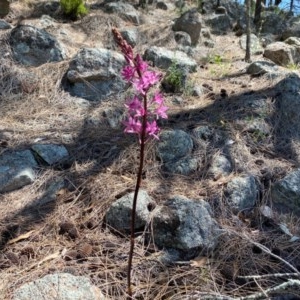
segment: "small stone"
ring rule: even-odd
[[[74,276],[68,273],[59,273],[47,275],[41,278],[23,285],[19,288],[14,291],[13,295],[12,300],[24,300],[41,299],[78,300],[105,300],[105,297],[97,287],[91,284],[90,280],[88,278],[81,276]]]
[[[39,155],[39,157],[43,159],[48,165],[52,165],[61,161],[65,159],[69,156],[69,154],[67,150],[63,145],[47,144],[36,144],[32,146],[31,147],[31,148],[35,153]]]
[[[7,254],[5,255],[7,259],[9,259],[11,262],[12,263],[15,265],[17,265],[21,262],[20,261],[18,257],[18,255],[16,255],[16,254],[12,252],[7,252],[9,253],[5,253]]]
[[[192,96],[199,97],[202,95],[203,95],[203,90],[202,86],[198,85],[197,85],[193,87],[192,90]]]
[[[130,229],[130,224],[132,208],[134,193],[132,192],[122,197],[113,203],[110,207],[105,217],[107,225],[121,232],[128,232]],[[135,230],[142,230],[147,223],[150,215],[151,210],[151,206],[154,201],[148,194],[145,190],[139,190],[137,202],[136,215]]]
[[[0,192],[9,192],[20,188],[24,186],[32,183],[35,179],[35,175],[34,168],[38,166],[37,163],[32,154],[28,149],[23,151],[18,151],[11,153],[4,154],[0,156]]]
[[[232,170],[232,167],[230,161],[223,155],[218,155],[213,158],[211,167],[209,169],[209,173],[213,175],[216,178],[223,175],[226,176],[230,174]]]
[[[175,32],[175,39],[177,43],[182,45],[185,46],[191,46],[191,38],[189,34],[185,32],[181,31],[177,31],[179,32]]]
[[[67,221],[65,222],[61,222],[59,225],[59,234],[63,234],[62,235],[67,233],[71,239],[75,239],[79,237],[79,233],[74,223]]]
[[[252,209],[255,205],[256,201],[258,197],[258,188],[254,177],[250,175],[246,176],[236,177],[229,181],[227,185],[226,192],[228,202],[232,209],[236,212]]]
[[[74,260],[76,260],[78,256],[78,254],[77,250],[71,250],[67,251],[64,255],[64,259],[67,261]]]
[[[92,253],[93,252],[93,248],[92,245],[91,245],[87,243],[82,243],[84,244],[80,244],[78,248],[78,253],[80,258],[85,258],[89,257]]]
[[[206,40],[203,42],[204,46],[206,46],[208,48],[214,48],[215,46],[215,42],[211,40]]]
[[[161,1],[158,1],[156,5],[156,8],[159,9],[164,10],[168,10],[168,6],[165,2]]]

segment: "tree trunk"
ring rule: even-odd
[[[217,0],[216,8],[217,7],[221,6],[220,5],[220,0]]]
[[[251,0],[247,0],[246,7],[246,15],[247,19],[246,30],[247,34],[246,39],[246,49],[245,60],[246,62],[250,62],[251,40],[251,20],[250,16],[251,12]]]
[[[294,11],[293,10],[294,4],[294,0],[291,0],[290,3],[290,12]]]
[[[9,12],[10,6],[10,2],[7,0],[0,0],[0,18],[2,18],[6,16]]]
[[[260,26],[259,25],[261,18],[262,4],[262,0],[256,0],[255,11],[254,19],[254,23],[256,26]]]

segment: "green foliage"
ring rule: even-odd
[[[289,70],[295,71],[299,69],[299,64],[298,64],[291,63],[286,66]]]
[[[169,68],[165,77],[162,83],[163,85],[167,86],[167,89],[173,92],[182,92],[182,91],[184,87],[184,83],[186,74],[185,74],[184,70],[180,69],[180,68],[176,62],[176,60],[174,60]]]
[[[203,0],[197,0],[197,8],[200,13],[204,12],[203,11],[203,3],[204,5]]]
[[[217,54],[218,55],[214,55],[210,60],[210,63],[214,63],[220,65],[223,61],[223,60],[222,56]]]
[[[77,19],[77,18],[85,16],[88,12],[88,10],[83,1],[84,0],[60,0],[60,4],[63,11],[65,15],[66,15],[73,19]]]

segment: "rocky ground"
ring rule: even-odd
[[[270,11],[258,31],[253,28],[251,64],[244,61],[244,9],[230,1],[224,1],[223,7],[216,10],[211,1],[206,1],[201,14],[194,10],[196,3],[187,3],[182,9],[172,1],[150,4],[144,9],[120,2],[89,2],[89,15],[72,22],[61,13],[58,2],[11,2],[10,13],[0,20],[0,220],[0,252],[0,299],[126,299],[126,271],[129,246],[128,221],[139,158],[139,145],[135,137],[123,134],[124,104],[131,91],[118,76],[124,60],[111,35],[112,26],[118,28],[137,53],[141,53],[153,68],[163,74],[161,87],[168,108],[168,119],[160,123],[162,129],[159,141],[152,141],[147,144],[142,190],[140,194],[133,269],[134,299],[300,299],[299,254],[300,173],[299,169],[300,99],[298,18]],[[190,18],[182,21],[176,20],[186,12]]]

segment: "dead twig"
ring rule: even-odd
[[[189,297],[189,299],[200,299],[195,297],[201,297],[201,299],[208,300],[212,299],[217,300],[248,300],[267,299],[264,297],[268,296],[268,294],[281,291],[286,289],[289,287],[296,286],[300,287],[300,280],[296,280],[290,279],[286,282],[278,285],[267,289],[262,292],[255,293],[247,296],[235,298],[233,298],[229,296],[212,294],[206,294],[199,292],[194,293],[193,297]]]
[[[264,252],[275,258],[279,260],[286,265],[291,269],[299,276],[300,276],[300,272],[292,265],[290,263],[279,256],[271,252],[272,251],[265,246],[259,243],[254,241],[245,234],[239,234],[236,232],[232,231],[232,232],[241,237],[246,239],[247,240],[252,244],[259,248],[260,249]]]
[[[237,276],[237,278],[246,279],[260,279],[273,277],[277,278],[282,277],[295,276],[299,276],[299,274],[297,273],[276,273],[272,274],[256,275],[241,276]]]

